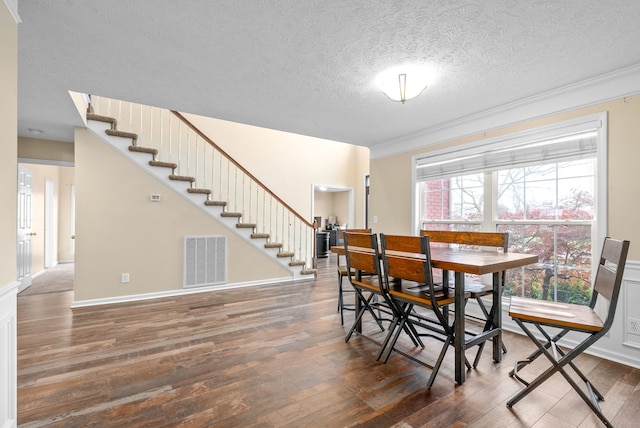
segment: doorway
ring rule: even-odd
[[[356,227],[355,223],[354,206],[354,193],[353,188],[341,187],[335,187],[315,185],[313,189],[312,199],[313,203],[312,208],[313,217],[320,217],[320,224],[318,224],[319,230],[329,228],[339,227],[342,228],[352,228]]]
[[[32,239],[35,234],[32,230],[32,208],[33,172],[22,165],[18,165],[17,225],[17,279],[20,283],[19,290],[20,291],[31,285],[32,279],[31,275],[32,253]]]
[[[54,246],[54,182],[50,179],[45,179],[45,198],[44,203],[45,207],[44,230],[44,268],[50,268],[54,266],[53,250]]]

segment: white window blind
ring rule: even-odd
[[[534,165],[592,157],[596,156],[597,148],[598,126],[588,130],[550,137],[540,137],[518,138],[487,143],[422,157],[416,161],[416,181],[425,181],[449,177]]]

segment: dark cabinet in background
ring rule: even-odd
[[[318,258],[324,258],[328,257],[330,247],[329,240],[331,235],[327,232],[316,232],[316,253]]]
[[[332,230],[325,231],[329,233],[329,249],[330,247],[338,245],[337,236],[338,229],[332,229]]]

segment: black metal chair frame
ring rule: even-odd
[[[338,305],[337,310],[340,314],[341,325],[344,325],[344,310],[355,311],[354,303],[344,303],[344,293],[351,293],[355,291],[352,289],[345,289],[343,286],[343,281],[345,277],[348,278],[348,272],[345,266],[340,264],[340,255],[337,255],[338,260],[338,264],[337,268],[338,272]]]
[[[453,298],[439,301],[435,296],[439,291],[446,295],[449,291],[447,287],[443,287],[439,290],[433,280],[430,252],[429,240],[428,236],[416,237],[407,237],[419,241],[419,249],[415,248],[414,252],[422,254],[422,258],[413,257],[407,258],[397,255],[390,255],[387,243],[388,236],[380,234],[384,272],[384,292],[396,306],[397,317],[393,321],[383,344],[383,361],[387,362],[392,350],[432,370],[431,374],[427,383],[427,388],[431,388],[449,347],[453,345],[454,331],[454,324],[449,322],[448,305],[454,302]],[[434,363],[430,364],[397,349],[396,344],[401,332],[408,330],[416,335],[417,340],[426,336],[442,341],[443,345]],[[398,293],[391,293],[395,283],[400,284],[402,280],[419,281],[414,288],[425,291],[413,295]],[[395,271],[389,263],[402,258],[406,264],[413,264],[416,268],[413,273],[404,278],[401,273],[394,277]],[[428,308],[435,314],[436,319],[424,317],[414,311],[415,306]],[[420,327],[425,330],[417,331],[416,327]],[[466,362],[467,367],[471,368],[470,364]]]
[[[517,362],[514,368],[509,374],[526,386],[506,403],[509,408],[513,406],[555,373],[560,373],[604,424],[608,427],[612,426],[599,407],[598,401],[603,401],[604,397],[592,384],[573,362],[573,360],[608,332],[613,322],[622,281],[630,241],[618,241],[607,237],[604,243],[594,285],[592,296],[589,306],[592,312],[599,296],[608,301],[609,306],[606,318],[601,326],[570,326],[562,325],[551,316],[548,320],[538,319],[525,319],[521,313],[515,312],[510,314],[514,320],[534,343],[539,348],[525,359]],[[541,355],[545,355],[551,363],[550,367],[529,383],[520,376],[519,370],[537,359]],[[556,343],[569,332],[579,332],[587,335],[580,343],[568,351],[564,351]],[[579,377],[586,385],[586,393],[565,370],[565,366],[570,366]],[[532,323],[545,339],[538,339],[526,325]],[[561,328],[560,332],[554,335],[547,332],[543,327]],[[568,303],[557,304],[558,308],[563,307],[566,312]],[[549,308],[553,311],[554,302],[544,302],[550,304]],[[525,303],[528,299],[519,299]],[[541,342],[546,339],[546,343]]]
[[[489,247],[502,248],[503,252],[508,252],[508,241],[509,233],[487,232],[470,232],[468,240],[461,241],[458,239],[450,241],[446,239],[440,240],[431,239],[431,243],[437,243]],[[496,309],[493,305],[489,310],[481,297],[492,294],[494,290],[489,290],[477,291],[467,283],[468,289],[470,293],[470,297],[475,299],[485,318],[483,329],[483,333],[493,328],[493,321]],[[487,235],[495,237],[483,239],[496,240],[502,237],[502,244],[500,247],[492,245],[479,244],[474,241],[474,235],[478,236]],[[473,367],[476,368],[484,349],[486,342],[480,342],[473,363]],[[506,278],[506,271],[502,271],[501,276],[499,295],[502,296],[502,292]],[[446,231],[421,230],[420,235],[427,235]],[[448,272],[443,272],[443,284],[448,282],[449,277]],[[507,349],[503,341],[501,347],[503,354],[507,354]],[[454,230],[450,232],[456,233]]]
[[[341,255],[336,253],[337,259],[338,285],[338,305],[337,310],[340,314],[341,325],[344,325],[344,310],[355,311],[355,303],[344,303],[344,293],[353,293],[354,289],[346,289],[343,285],[343,281],[346,276],[348,278],[347,266],[341,264],[340,261]],[[371,234],[371,229],[337,229],[337,240],[336,245],[344,245],[343,236],[344,232],[357,233],[364,233]]]
[[[358,331],[365,338],[371,339],[359,331],[361,327],[362,318],[365,313],[369,312],[381,330],[384,331],[382,312],[393,316],[392,310],[377,299],[379,293],[377,290],[377,285],[382,279],[379,258],[377,235],[356,233],[358,234],[344,233],[343,236],[348,277],[350,283],[355,291],[358,304],[356,308],[356,316],[353,324],[345,338],[345,342],[349,341],[354,332]],[[367,246],[359,247],[354,245],[349,247],[348,235],[359,235],[358,240],[366,238],[368,242]],[[366,271],[361,268],[365,267],[357,261],[351,259],[361,259],[361,257],[367,258],[371,258],[371,261],[367,262],[368,270]],[[366,277],[369,281],[369,287],[362,279]]]
[[[355,233],[346,232],[343,236],[347,263],[347,269],[350,282],[357,296],[356,314],[354,322],[345,338],[345,342],[349,341],[354,332],[380,346],[380,350],[377,357],[378,361],[384,349],[384,342],[380,342],[360,332],[362,318],[365,313],[369,312],[382,331],[386,331],[381,321],[388,321],[392,323],[398,316],[397,308],[382,291],[382,279],[381,263],[377,235],[373,234]],[[405,328],[416,346],[423,346],[421,341],[417,337],[416,333],[411,331],[409,326]],[[364,238],[368,241],[366,246],[349,246],[349,236],[362,243]],[[364,265],[360,262],[363,258],[367,260]]]

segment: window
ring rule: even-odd
[[[594,264],[592,253],[599,253],[598,242],[602,242],[604,235],[603,227],[598,228],[598,221],[603,223],[606,206],[596,205],[597,200],[604,201],[605,159],[605,116],[591,117],[497,140],[481,142],[454,150],[436,152],[415,157],[416,225],[419,229],[471,230],[509,232],[509,251],[535,253],[540,257],[538,264],[508,271],[505,287],[505,296],[516,295],[556,301],[588,304],[591,297],[592,271]]]

